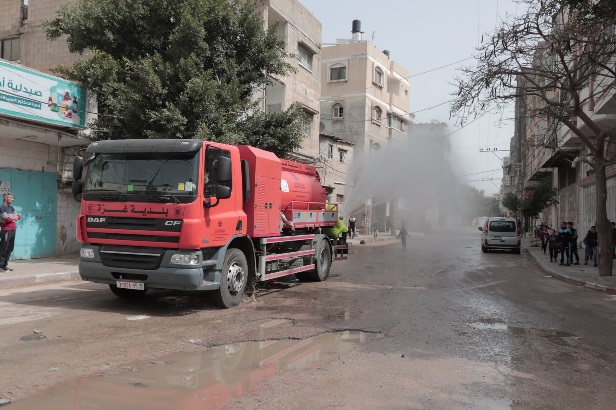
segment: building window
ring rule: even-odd
[[[348,151],[341,149],[338,150],[339,154],[339,161],[340,163],[344,163],[346,162],[346,158],[347,152]]]
[[[383,71],[380,67],[376,67],[374,71],[374,83],[381,87],[383,87],[384,83],[384,75]]]
[[[312,66],[313,54],[306,48],[300,45],[298,45],[298,56],[299,64],[303,67],[309,70],[312,70]]]
[[[345,66],[341,64],[337,64],[330,67],[330,81],[335,81],[346,80],[346,66]]]
[[[333,109],[333,118],[339,118],[337,119],[343,118],[343,106],[340,104],[334,104]]]
[[[375,121],[380,123],[381,121],[382,115],[382,111],[380,107],[376,106],[375,106],[372,111],[372,119]]]
[[[13,38],[11,39],[5,39],[0,41],[0,58],[10,61],[15,61],[19,60],[20,56],[20,38]]]
[[[302,129],[303,133],[307,136],[310,136],[312,132],[312,127],[313,115],[307,114],[305,114],[304,121],[302,125]]]
[[[344,200],[344,195],[338,194],[336,194],[336,202],[338,203],[342,203]]]
[[[403,119],[398,116],[394,114],[388,114],[388,126],[391,128],[401,131],[405,131],[406,129],[406,125]]]
[[[333,144],[328,143],[327,146],[327,158],[333,158]]]

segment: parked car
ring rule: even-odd
[[[520,225],[519,221],[514,218],[496,217],[488,217],[483,226],[477,228],[482,231],[481,238],[481,248],[484,253],[493,250],[510,250],[515,253],[519,254],[521,249],[521,244]]]

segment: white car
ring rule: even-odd
[[[482,231],[481,240],[481,248],[484,253],[493,250],[510,250],[515,253],[519,254],[521,249],[521,245],[520,226],[519,221],[514,218],[496,217],[488,217],[483,226],[477,228]]]

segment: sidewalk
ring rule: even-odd
[[[13,271],[0,272],[0,289],[13,288],[38,284],[62,281],[76,279],[80,278],[78,271],[79,256],[74,255],[64,257],[23,260],[11,260],[8,265]]]
[[[589,265],[584,265],[584,249],[577,249],[580,256],[580,265],[563,266],[559,265],[560,255],[557,262],[550,262],[549,254],[549,250],[544,254],[541,250],[541,246],[531,246],[530,238],[522,238],[522,245],[531,257],[533,257],[541,269],[550,275],[558,279],[564,280],[574,284],[597,290],[604,291],[609,293],[616,294],[616,276],[600,277],[598,273],[598,268],[593,267],[593,262],[589,260]]]

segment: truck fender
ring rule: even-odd
[[[226,254],[229,248],[236,248],[241,250],[246,257],[248,264],[250,276],[254,278],[256,275],[256,259],[253,241],[248,236],[238,235],[233,236],[228,242],[227,244],[217,249],[213,254],[209,255],[209,259],[204,262],[204,270],[210,271],[206,273],[207,278],[206,281],[210,280],[214,280],[219,283],[219,279],[213,279],[222,269]]]

